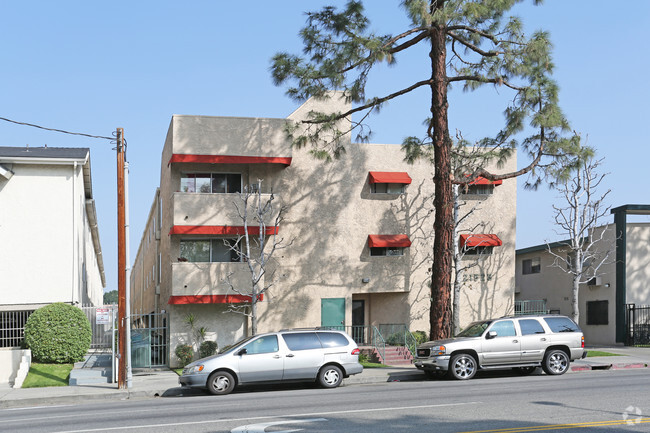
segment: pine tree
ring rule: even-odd
[[[305,119],[286,128],[296,147],[310,146],[313,156],[328,161],[341,157],[345,150],[345,139],[351,131],[338,129],[340,119],[349,120],[359,142],[367,140],[371,131],[363,121],[387,102],[421,88],[429,87],[431,99],[425,138],[409,137],[402,142],[408,162],[426,156],[433,164],[435,188],[434,259],[432,270],[430,323],[432,339],[447,338],[451,332],[451,283],[454,234],[453,199],[453,184],[467,184],[480,176],[493,180],[506,179],[528,174],[528,185],[535,188],[549,172],[565,173],[557,167],[574,167],[582,150],[576,137],[564,138],[569,126],[558,104],[558,87],[551,77],[553,66],[548,35],[540,31],[526,38],[520,19],[505,16],[511,8],[522,0],[406,0],[401,3],[410,19],[410,27],[396,35],[377,35],[369,31],[369,22],[361,1],[349,1],[341,11],[329,5],[320,11],[307,13],[307,23],[300,33],[304,46],[304,57],[280,52],[273,57],[271,70],[275,85],[288,85],[287,95],[299,101],[312,97],[329,98],[332,90],[340,91],[353,106],[349,111],[332,113],[313,112]],[[455,140],[450,136],[448,121],[448,92],[455,83],[461,83],[464,90],[474,90],[487,84],[512,92],[512,102],[505,109],[505,125],[496,136],[482,139],[468,148],[462,139]],[[366,87],[372,68],[381,63],[396,64],[398,55],[421,44],[429,44],[430,70],[419,82],[401,83],[402,87],[382,96],[366,96]],[[514,172],[496,174],[485,170],[488,164],[506,160],[518,147],[530,158],[528,165]]]

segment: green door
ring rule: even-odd
[[[321,298],[321,326],[344,330],[345,320],[345,298]]]

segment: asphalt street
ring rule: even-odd
[[[322,389],[305,384],[264,387],[243,388],[228,396],[212,396],[201,393],[166,398],[9,409],[0,410],[0,431],[28,433],[37,432],[212,432],[386,432],[405,431],[509,433],[538,431],[623,432],[650,432],[650,371],[646,369],[628,369],[550,376],[542,374],[522,377],[511,373],[485,373],[470,381],[448,380],[353,384],[335,389]]]

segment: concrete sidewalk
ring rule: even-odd
[[[167,397],[202,394],[201,390],[193,390],[179,387],[177,374],[169,370],[163,371],[148,371],[133,374],[132,387],[128,390],[118,390],[116,384],[99,384],[59,387],[17,389],[0,387],[0,408],[66,404],[92,401],[137,399],[138,398]],[[650,348],[611,347],[587,349],[620,354],[625,356],[591,357],[571,363],[571,373],[600,369],[647,368],[650,364]],[[385,368],[366,368],[362,373],[343,380],[343,385],[379,383],[402,381],[425,380],[424,374],[411,365]]]

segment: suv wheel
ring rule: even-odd
[[[318,378],[320,385],[326,388],[334,388],[339,386],[343,379],[343,375],[341,369],[338,367],[333,365],[329,365],[324,367],[319,371]]]
[[[468,354],[459,354],[452,356],[449,365],[449,373],[451,377],[456,379],[463,380],[471,379],[476,373],[477,369],[477,363],[474,357]]]
[[[545,372],[550,375],[560,375],[565,373],[568,369],[570,361],[568,356],[565,351],[558,349],[548,351],[545,355],[542,366]]]
[[[218,371],[211,374],[208,379],[207,384],[208,391],[212,394],[217,395],[223,395],[228,394],[234,389],[235,385],[235,381],[232,375],[225,371]]]

